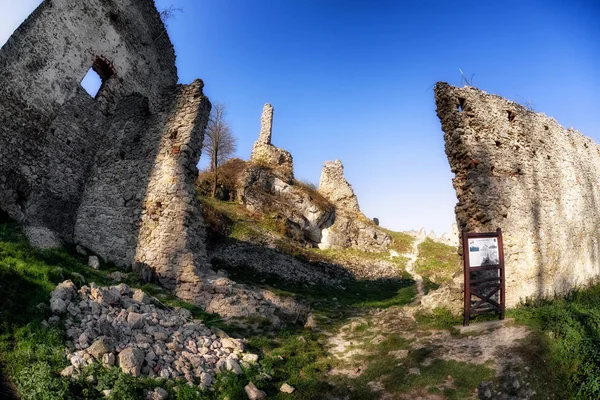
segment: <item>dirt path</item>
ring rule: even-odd
[[[424,295],[424,291],[423,278],[416,272],[415,268],[415,264],[417,260],[418,256],[418,247],[427,237],[422,237],[420,238],[416,238],[413,244],[411,253],[402,254],[409,259],[406,264],[405,269],[412,277],[416,283],[417,289],[417,294],[412,304],[420,304],[420,298]]]
[[[510,398],[529,399],[534,395],[525,361],[521,355],[526,348],[530,331],[523,326],[503,325],[495,329],[465,336],[447,330],[428,327],[419,322],[415,315],[417,307],[393,307],[353,318],[328,340],[332,356],[339,361],[339,366],[332,370],[330,374],[350,381],[353,386],[367,388],[373,392],[370,398],[383,400],[388,399],[436,399],[456,398],[473,399]]]

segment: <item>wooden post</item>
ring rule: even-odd
[[[505,266],[503,246],[503,238],[501,229],[497,228],[498,237],[499,255],[499,263],[500,261],[499,269],[501,286],[500,293],[500,303],[501,307],[500,314],[500,318],[502,321],[505,317]]]
[[[468,234],[466,230],[462,231],[463,253],[464,275],[464,317],[463,326],[468,326],[470,318],[470,307],[471,303],[470,284],[469,254],[468,239]]]

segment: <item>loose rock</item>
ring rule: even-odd
[[[264,391],[260,390],[251,382],[249,384],[244,387],[245,391],[249,399],[249,400],[253,400],[262,399],[267,397],[266,393]]]

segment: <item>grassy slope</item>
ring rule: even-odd
[[[67,250],[38,251],[29,246],[18,224],[0,224],[0,283],[4,298],[0,305],[0,367],[11,380],[20,396],[25,399],[103,398],[102,389],[113,389],[113,399],[141,399],[144,390],[160,385],[169,390],[174,399],[198,398],[215,399],[245,399],[243,388],[250,380],[276,398],[282,396],[277,389],[285,381],[297,387],[295,394],[283,396],[287,399],[318,398],[324,393],[336,390],[325,380],[325,374],[333,365],[325,346],[326,336],[294,326],[280,332],[251,333],[232,327],[192,306],[177,300],[154,285],[143,285],[144,290],[156,296],[166,304],[183,306],[193,311],[194,315],[207,323],[247,337],[252,349],[261,355],[261,368],[273,378],[269,378],[252,369],[239,376],[222,374],[216,385],[218,390],[201,394],[185,385],[146,379],[135,379],[121,373],[118,368],[106,369],[91,365],[75,382],[57,375],[68,364],[64,357],[65,341],[63,326],[44,328],[40,323],[50,315],[47,305],[50,293],[56,284],[70,278],[80,285],[82,276],[86,282],[109,283],[104,276],[115,268],[104,264],[99,272],[84,265],[85,258]],[[315,314],[320,321],[332,328],[345,318],[365,308],[407,304],[414,295],[414,286],[411,281],[405,280],[396,283],[350,284],[344,289],[332,290],[315,287],[310,289],[279,286],[272,286],[274,290],[305,298],[312,302]],[[128,283],[131,287],[142,286],[141,282],[131,279]],[[84,377],[94,375],[98,383],[89,383]]]
[[[213,232],[218,232],[221,236],[244,241],[261,241],[267,236],[274,238],[278,249],[308,262],[325,262],[342,264],[356,260],[360,260],[368,262],[383,260],[396,264],[399,270],[403,270],[406,263],[406,258],[401,256],[390,259],[389,252],[366,252],[355,249],[335,249],[321,250],[317,248],[308,248],[285,236],[285,223],[275,214],[267,215],[247,210],[244,206],[231,202],[220,201],[209,197],[199,196],[203,206],[204,218]],[[414,238],[402,232],[395,232],[382,229],[392,237],[393,242],[391,248],[401,254],[410,251]]]
[[[427,280],[440,284],[451,280],[453,275],[460,270],[460,258],[457,252],[456,248],[440,243],[435,242],[427,237],[418,247],[419,255],[415,267],[416,271]]]

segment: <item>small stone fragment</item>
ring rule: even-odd
[[[289,394],[294,392],[295,388],[290,385],[286,383],[285,383],[281,386],[280,391],[284,393],[288,393]]]
[[[264,391],[260,390],[251,382],[250,382],[244,388],[249,400],[254,400],[266,398],[267,395]]]
[[[50,306],[51,310],[54,314],[63,314],[66,312],[67,308],[67,304],[63,299],[59,298],[51,298],[50,302]]]
[[[78,369],[86,365],[86,363],[84,359],[80,356],[79,355],[75,355],[70,358],[71,365]]]
[[[135,312],[129,312],[128,316],[127,317],[127,322],[129,326],[133,329],[139,329],[143,328],[144,324],[144,319],[143,315]]]
[[[152,301],[150,297],[146,293],[139,289],[135,289],[133,296],[133,300],[143,304],[150,304]]]
[[[211,330],[213,334],[214,334],[221,339],[229,338],[230,337],[227,333],[220,329],[216,327],[211,327]]]
[[[245,353],[242,359],[243,359],[243,361],[253,364],[257,363],[259,358],[260,357],[256,354],[247,353],[246,355]]]
[[[238,349],[243,351],[243,347],[242,343],[238,340],[229,338],[224,338],[222,339],[221,340],[221,344],[223,348],[234,349]]]
[[[76,370],[74,366],[72,365],[70,365],[63,369],[60,373],[61,376],[65,377],[69,377],[73,375],[74,374]]]
[[[112,352],[115,348],[115,344],[113,340],[109,338],[103,337],[94,341],[91,346],[87,348],[87,352],[91,355],[98,360],[102,359],[104,354]]]
[[[97,256],[89,256],[88,261],[88,266],[96,270],[97,270],[100,268],[100,264],[99,260]]]
[[[315,319],[312,313],[310,314],[309,314],[307,319],[304,325],[304,329],[305,328],[313,330],[317,328],[317,324]]]
[[[135,376],[135,377],[140,376],[142,364],[144,360],[144,352],[139,349],[126,348],[118,354],[118,359],[119,365],[122,371],[125,373]]]
[[[75,296],[76,292],[76,287],[71,280],[66,280],[56,286],[55,290],[51,294],[51,298],[59,298],[67,302],[68,302]]]
[[[115,363],[115,357],[113,353],[107,353],[102,356],[102,363],[106,366],[113,366]]]
[[[237,375],[239,375],[243,372],[239,364],[236,360],[230,358],[226,361],[225,365],[227,370],[232,372]]]
[[[168,399],[168,394],[166,390],[160,387],[157,387],[153,392],[149,393],[148,398],[148,400],[164,400]]]

